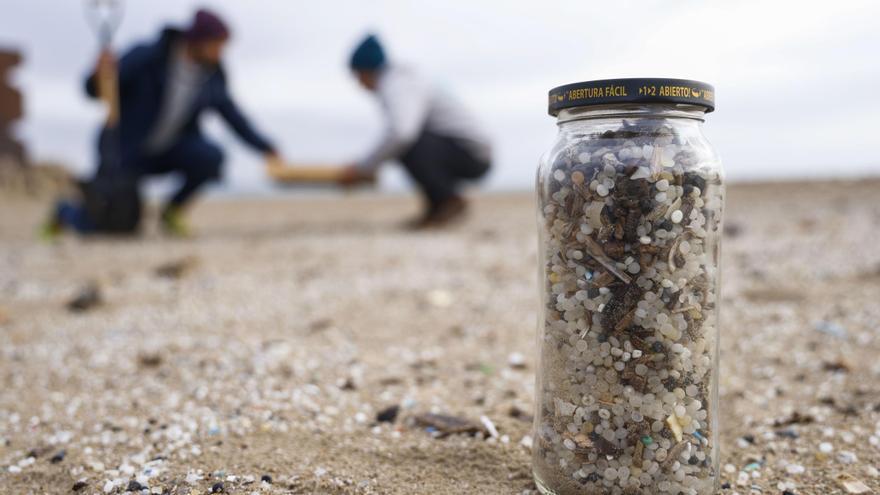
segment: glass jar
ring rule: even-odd
[[[710,494],[718,490],[718,270],[724,188],[720,160],[701,130],[705,114],[714,110],[714,91],[710,85],[693,81],[665,79],[624,79],[585,82],[560,87],[550,91],[550,114],[557,117],[559,134],[550,152],[543,157],[537,175],[541,309],[538,330],[540,356],[537,377],[533,475],[541,492],[547,494]]]

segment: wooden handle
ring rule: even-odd
[[[277,182],[294,183],[330,183],[338,181],[342,176],[343,168],[332,166],[293,164],[284,165],[276,164],[271,164],[268,168],[268,172],[271,178]]]
[[[98,67],[97,80],[97,88],[100,99],[106,104],[108,113],[107,112],[106,127],[115,127],[119,120],[119,105],[118,82],[118,75],[115,67],[106,65],[103,65]]]

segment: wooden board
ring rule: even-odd
[[[343,169],[337,166],[319,165],[293,164],[278,165],[274,164],[267,167],[268,173],[273,180],[277,182],[289,184],[302,183],[334,183],[338,181],[342,175]]]

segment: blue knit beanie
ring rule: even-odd
[[[386,57],[383,48],[381,44],[375,35],[370,34],[356,47],[351,56],[349,64],[352,70],[367,71],[373,71],[382,68],[386,63]]]

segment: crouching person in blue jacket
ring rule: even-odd
[[[165,28],[157,41],[137,46],[125,53],[117,63],[110,53],[102,53],[95,72],[86,79],[86,92],[92,97],[98,97],[97,74],[116,65],[118,73],[119,97],[119,120],[112,139],[119,141],[111,146],[100,146],[102,155],[109,149],[114,150],[114,157],[101,157],[98,174],[106,167],[119,167],[138,180],[147,176],[174,174],[182,175],[182,184],[164,206],[161,216],[162,227],[170,234],[187,235],[189,230],[182,213],[198,191],[207,183],[220,178],[223,156],[221,148],[204,136],[199,127],[200,117],[205,110],[216,110],[240,138],[271,161],[276,158],[274,146],[256,131],[241,112],[230,96],[220,58],[230,35],[228,27],[216,14],[199,9],[187,30]],[[89,215],[88,208],[67,203],[59,206],[56,218],[56,228],[68,227],[83,232],[104,230]]]

